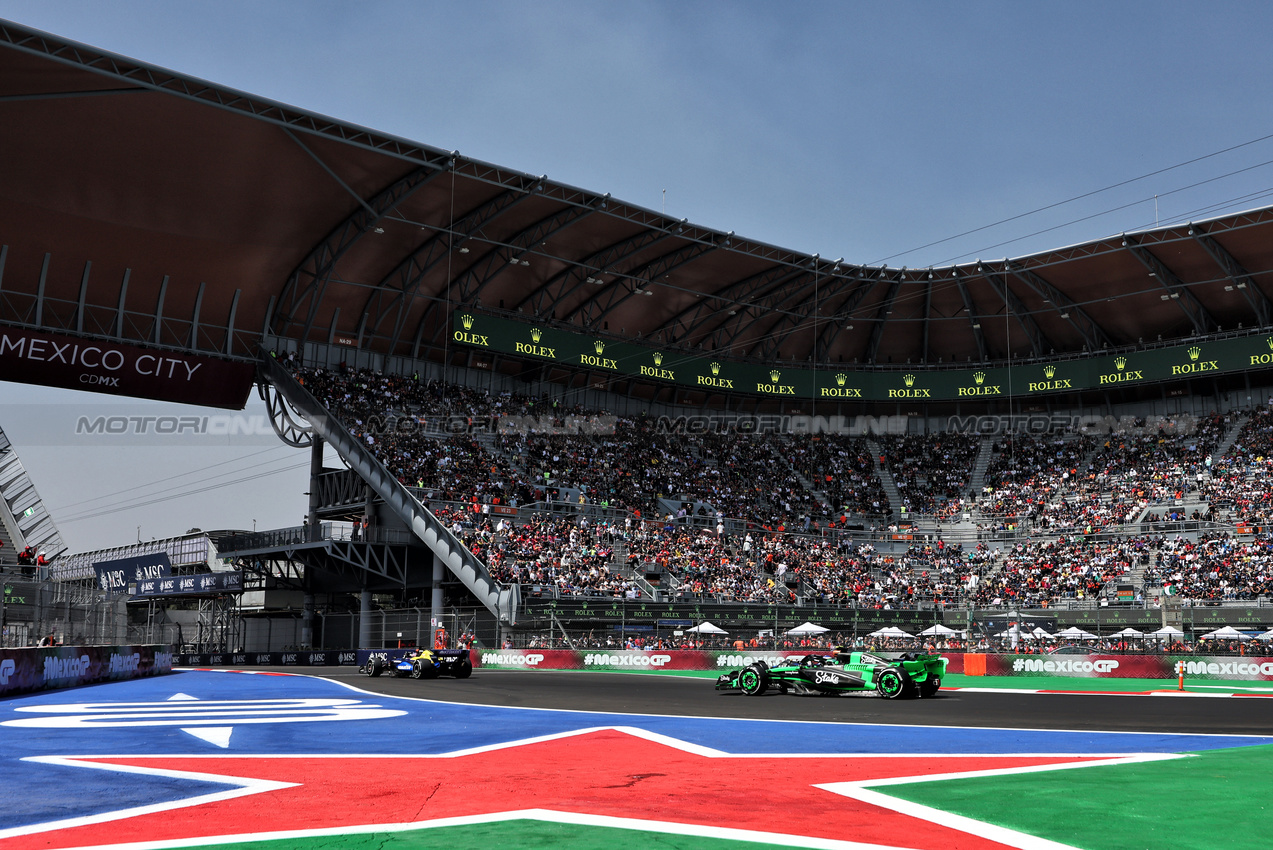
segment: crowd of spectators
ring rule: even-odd
[[[1029,520],[1039,515],[1048,503],[1067,492],[1070,480],[1077,480],[1083,460],[1096,449],[1096,437],[1089,435],[1045,435],[1013,434],[996,440],[991,447],[992,457],[986,469],[983,490],[977,501],[977,509],[987,517]]]
[[[1012,516],[1039,533],[1054,534],[1073,532],[1088,534],[1135,522],[1205,517],[1202,511],[1185,518],[1183,506],[1187,500],[1206,498],[1199,492],[1207,479],[1215,451],[1233,420],[1229,415],[1211,414],[1182,429],[1140,419],[1126,422],[1120,430],[1100,435],[1076,435],[1067,440],[1014,437],[1009,454],[1006,443],[997,444],[998,455],[988,468],[986,489],[979,502],[979,510],[992,517]]]
[[[1218,517],[1248,526],[1268,526],[1273,517],[1273,488],[1268,483],[1273,472],[1273,411],[1262,405],[1245,423],[1228,452],[1210,465],[1210,476],[1203,488],[1204,495]]]
[[[1253,536],[1248,539],[1239,539],[1235,534],[1204,534],[1195,541],[1179,537],[1163,540],[1151,565],[1145,572],[1146,584],[1162,586],[1168,594],[1203,603],[1248,600],[1273,594],[1273,540],[1266,536]]]
[[[297,378],[374,452],[392,473],[431,502],[452,501],[472,506],[448,519],[498,580],[543,588],[557,594],[639,598],[653,589],[640,578],[648,570],[664,577],[657,589],[667,598],[773,602],[804,600],[878,608],[957,604],[1043,606],[1065,599],[1092,600],[1114,582],[1134,580],[1204,602],[1254,599],[1271,593],[1273,543],[1263,534],[1218,534],[1196,539],[1096,534],[1193,500],[1245,524],[1266,525],[1273,503],[1264,482],[1273,462],[1273,418],[1265,407],[1251,416],[1224,458],[1216,450],[1235,419],[1216,413],[1180,430],[1139,422],[1117,433],[1014,437],[994,442],[978,511],[996,520],[1024,520],[1037,535],[1002,547],[949,545],[940,539],[915,544],[902,554],[876,551],[871,543],[827,533],[855,514],[887,515],[887,501],[875,470],[877,461],[891,470],[907,513],[952,517],[966,508],[970,476],[980,449],[979,437],[951,434],[880,438],[882,457],[875,459],[863,439],[836,435],[668,434],[647,418],[608,417],[613,429],[578,434],[494,427],[485,441],[472,430],[441,427],[443,420],[497,422],[510,415],[561,425],[570,417],[606,415],[546,398],[486,391],[367,370],[297,368]],[[583,503],[623,509],[627,519],[605,519],[619,514],[538,515],[526,524],[479,512],[480,505],[543,502],[566,491]],[[660,497],[699,506],[709,522],[661,515]],[[745,518],[747,531],[724,533],[723,518]],[[38,562],[34,552],[19,554],[24,566]]]
[[[903,513],[933,514],[943,519],[949,519],[962,513],[972,494],[969,489],[971,477],[980,448],[980,438],[972,435],[942,433],[938,434],[901,436],[896,435],[882,436],[879,441],[884,453],[881,463],[887,465],[901,497]]]
[[[788,438],[780,448],[791,467],[803,473],[815,489],[822,491],[830,508],[843,514],[858,514],[870,516],[889,516],[893,511],[876,471],[875,460],[865,438],[825,433],[806,439]]]

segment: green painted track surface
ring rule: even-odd
[[[300,837],[238,843],[232,845],[210,844],[189,846],[233,848],[237,850],[434,850],[491,850],[495,848],[567,848],[571,850],[716,850],[767,850],[784,846],[771,844],[635,830],[545,822],[534,820],[514,820],[497,823],[409,830],[398,832],[386,831],[315,837]]]
[[[1267,850],[1273,843],[1269,820],[1273,810],[1273,747],[1210,751],[1174,760],[1124,765],[1100,766],[1004,778],[994,777],[899,785],[876,789],[888,795],[1087,850],[1217,850]]]

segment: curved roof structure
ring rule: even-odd
[[[400,139],[0,22],[0,115],[6,128],[0,182],[0,321],[236,357],[248,357],[264,331],[305,341],[340,341],[381,353],[445,359],[453,310],[474,308],[725,357],[798,362],[934,365],[1062,355],[1269,324],[1273,274],[1273,208],[1119,236],[1031,256],[925,269],[870,267],[812,256],[670,218],[611,197]]]

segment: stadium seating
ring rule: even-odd
[[[991,441],[961,433],[879,437],[879,458],[864,438],[833,434],[666,433],[647,417],[620,417],[554,400],[358,370],[296,368],[298,379],[453,529],[501,582],[521,584],[530,594],[762,602],[808,601],[881,608],[965,605],[1035,607],[1093,603],[1116,583],[1156,593],[1161,586],[1203,602],[1250,600],[1271,594],[1273,545],[1262,532],[1273,508],[1265,482],[1273,461],[1273,418],[1268,411],[1204,417],[1188,429],[1138,419],[1119,431],[1016,436]],[[876,464],[892,473],[905,517],[930,522],[928,535],[899,534]],[[1234,522],[1232,530],[1172,537],[1167,522],[1202,518]],[[483,513],[481,504],[500,503],[535,507],[522,521]],[[610,428],[577,430],[568,426],[577,416],[606,421]],[[975,529],[1014,530],[1006,537],[964,538]],[[980,492],[970,492],[978,457],[986,464]],[[842,532],[852,518],[878,536]],[[1218,453],[1227,434],[1234,442],[1226,455]],[[906,548],[874,545],[897,537]]]

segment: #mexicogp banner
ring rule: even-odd
[[[1018,398],[1094,389],[1114,389],[1133,384],[1183,380],[1199,376],[1272,368],[1273,364],[1273,335],[1258,334],[1101,356],[1022,365],[941,370],[914,369],[889,371],[811,370],[780,364],[769,366],[688,354],[490,315],[471,310],[454,313],[452,338],[455,343],[620,377],[633,377],[695,389],[821,401],[968,400],[1011,395]]]
[[[1273,658],[1143,655],[1013,655],[942,653],[948,661],[948,674],[1045,677],[1175,679],[1180,671],[1188,678],[1273,681]],[[527,669],[634,671],[728,671],[759,661],[772,665],[786,661],[797,662],[808,653],[802,650],[779,652],[759,650],[747,651],[642,650],[476,649],[471,653],[475,667],[493,669]],[[881,657],[896,657],[897,652],[880,652]]]

